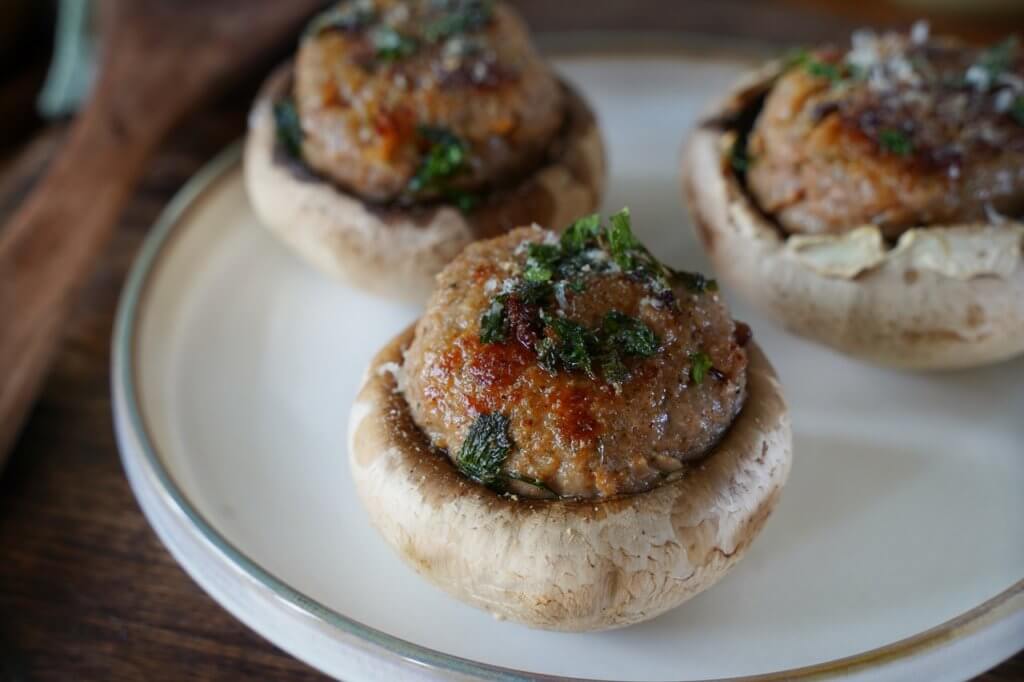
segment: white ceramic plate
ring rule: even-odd
[[[242,189],[237,149],[224,154],[173,203],[144,248],[124,293],[114,346],[116,422],[125,467],[144,511],[169,549],[198,583],[247,625],[316,668],[348,680],[441,676],[504,679],[542,675],[610,679],[686,680],[780,674],[767,680],[851,675],[874,679],[964,679],[1024,645],[1024,361],[981,370],[939,375],[900,374],[862,365],[784,334],[738,304],[734,313],[749,322],[782,377],[793,414],[796,454],[792,475],[777,511],[743,562],[719,585],[663,617],[625,630],[585,635],[542,632],[500,621],[451,599],[406,568],[368,525],[349,478],[345,445],[346,418],[364,367],[375,350],[417,316],[417,310],[353,292],[307,268],[256,224]],[[707,270],[689,229],[677,187],[677,156],[682,137],[701,110],[743,68],[740,62],[688,57],[582,56],[557,60],[559,68],[591,97],[606,132],[612,169],[607,211],[630,205],[639,234],[673,265]]]

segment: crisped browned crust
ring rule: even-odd
[[[856,33],[851,51],[826,48],[809,53],[786,70],[771,87],[749,139],[747,183],[762,210],[775,217],[787,231],[801,233],[841,233],[864,224],[877,224],[886,236],[894,239],[910,227],[999,220],[999,216],[1017,217],[1024,213],[1024,51],[1010,43],[977,49],[951,39],[927,38],[922,31],[917,35]]]
[[[295,66],[295,100],[305,134],[302,147],[304,159],[322,175],[360,195],[377,201],[414,200],[437,197],[437,187],[412,187],[411,182],[424,159],[424,141],[418,131],[424,127],[440,129],[465,143],[467,159],[461,171],[446,181],[447,188],[475,192],[515,181],[532,171],[561,126],[565,110],[563,92],[554,73],[532,45],[525,24],[516,12],[502,2],[489,3],[469,1],[439,3],[432,0],[362,0],[367,21],[342,29],[329,29],[307,34],[300,43]],[[381,31],[407,44],[409,54],[384,59],[376,55]],[[461,22],[473,15],[487,18],[480,25],[443,37],[432,34],[431,27],[442,23]],[[340,11],[351,11],[352,2],[340,5]]]
[[[395,378],[414,333],[411,327],[388,344],[370,363],[364,384],[353,407],[349,425],[350,464],[359,496],[375,527],[412,568],[454,596],[495,615],[544,629],[580,631],[614,628],[653,618],[712,585],[741,557],[775,506],[791,464],[791,435],[787,409],[772,368],[758,348],[751,343],[748,403],[711,457],[680,479],[648,492],[601,501],[528,500],[500,494],[463,477],[442,454],[433,450],[413,419]]]
[[[745,395],[747,354],[736,336],[736,327],[717,291],[693,293],[677,282],[672,304],[654,298],[645,283],[625,272],[592,274],[578,293],[566,287],[558,301],[550,301],[550,313],[595,330],[611,310],[642,322],[655,335],[659,349],[648,358],[624,358],[630,376],[614,388],[600,374],[600,360],[595,358],[595,375],[542,369],[536,349],[538,308],[513,297],[505,302],[516,318],[517,331],[501,342],[483,343],[480,339],[480,321],[504,283],[522,271],[528,245],[554,241],[549,231],[522,227],[505,236],[472,244],[441,272],[434,294],[418,326],[416,339],[405,358],[406,394],[418,424],[436,444],[458,454],[473,421],[480,413],[499,413],[510,419],[509,436],[516,446],[503,465],[503,473],[515,480],[533,480],[544,487],[521,486],[519,494],[594,498],[641,491],[661,484],[668,476],[680,474],[717,443],[741,409]],[[701,352],[709,359],[710,375],[693,379],[693,358]]]

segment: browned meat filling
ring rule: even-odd
[[[733,322],[720,300],[714,282],[697,275],[673,271],[655,260],[633,237],[626,210],[602,227],[598,215],[579,220],[562,238],[538,228],[520,228],[503,237],[472,245],[441,273],[435,293],[405,357],[406,397],[418,426],[468,475],[489,485],[527,495],[593,498],[645,491],[659,484],[714,447],[740,410],[745,398],[748,327]]]
[[[877,224],[888,237],[896,237],[910,227],[967,222],[991,222],[1024,213],[1024,51],[1013,39],[988,48],[973,48],[951,39],[929,38],[925,25],[917,25],[909,35],[856,33],[851,50],[821,49],[798,57],[769,93],[749,139],[747,183],[763,210],[775,216],[787,231],[799,233],[838,233],[865,224]]]
[[[484,0],[345,0],[312,22],[301,42],[294,69],[294,111],[300,130],[295,131],[296,150],[310,167],[360,196],[375,201],[460,200],[473,193],[527,174],[539,161],[563,121],[563,95],[556,78],[531,45],[525,25],[511,9],[501,3]]]

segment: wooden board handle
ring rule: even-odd
[[[257,58],[266,55],[305,21],[322,0],[253,3],[249,0],[110,0],[99,4],[104,54],[89,108],[79,116],[57,161],[0,234],[0,310],[5,316],[0,324],[0,465],[18,433],[60,339],[63,318],[109,238],[145,160],[175,121],[204,95]]]
[[[121,211],[148,156],[174,119],[170,112],[149,117],[145,125],[128,127],[105,103],[106,98],[97,98],[74,124],[64,147],[46,175],[0,231],[0,307],[6,318],[0,328],[0,466],[14,440],[37,393],[60,340],[62,323],[75,295],[83,285],[109,239]]]

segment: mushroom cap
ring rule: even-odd
[[[710,456],[680,477],[646,492],[598,501],[537,500],[499,494],[462,476],[442,453],[433,450],[412,418],[401,389],[403,354],[415,334],[411,327],[387,344],[371,362],[349,420],[350,464],[357,491],[374,527],[413,569],[455,597],[502,618],[549,630],[592,631],[625,626],[655,617],[714,584],[743,555],[776,504],[791,465],[791,432],[787,409],[772,367],[754,343],[749,344],[748,397],[745,407]]]
[[[751,127],[747,144],[746,186],[759,205],[790,233],[843,234],[856,225],[875,223],[885,236],[895,240],[907,229],[923,225],[987,222],[992,214],[1019,215],[1024,209],[1024,127],[1011,116],[1012,92],[1001,85],[1004,77],[1016,84],[1024,74],[1024,63],[1006,43],[993,47],[973,46],[955,38],[922,34],[919,27],[916,33],[859,31],[852,36],[852,49],[824,47],[795,58],[772,86]],[[996,76],[975,64],[996,64],[1006,72]],[[983,78],[967,88],[961,83],[980,70]]]
[[[603,145],[595,117],[582,97],[569,85],[563,82],[567,121],[550,148],[547,160],[517,185],[493,190],[484,196],[480,204],[465,214],[452,204],[434,203],[406,207],[372,204],[313,173],[301,163],[287,157],[278,145],[272,104],[287,91],[292,78],[290,61],[269,75],[251,112],[244,153],[245,184],[254,212],[264,225],[313,265],[355,287],[390,298],[422,302],[433,288],[435,274],[470,242],[499,234],[532,221],[561,226],[599,207],[605,183],[605,162]]]
[[[788,236],[755,204],[728,160],[733,123],[755,106],[777,77],[781,66],[771,64],[743,79],[688,140],[682,161],[682,187],[700,240],[719,277],[756,308],[792,332],[859,358],[884,365],[917,369],[951,369],[993,363],[1024,352],[1024,224],[1011,222],[1001,225],[956,225],[915,227],[904,233],[894,247],[885,243],[877,226],[856,226],[844,235]]]

